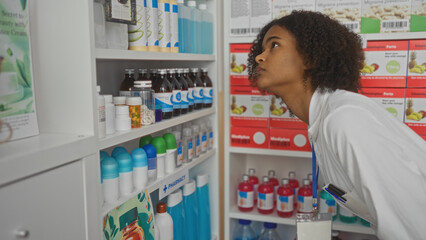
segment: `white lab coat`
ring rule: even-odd
[[[310,140],[314,145],[320,173],[326,184],[332,183],[348,192],[354,191],[365,204],[374,220],[371,225],[376,231],[378,238],[387,240],[396,239],[426,239],[426,142],[408,127],[402,123],[376,103],[362,95],[342,90],[322,92],[316,90],[310,102],[308,131]]]

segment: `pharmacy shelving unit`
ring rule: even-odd
[[[37,115],[40,135],[0,145],[0,239],[13,239],[29,235],[31,239],[45,239],[49,236],[61,236],[61,239],[103,239],[102,226],[102,219],[106,212],[116,206],[107,206],[103,204],[100,176],[99,150],[110,150],[116,145],[135,146],[140,136],[154,134],[179,124],[207,117],[213,122],[214,135],[218,137],[217,126],[217,88],[221,75],[217,73],[221,67],[217,65],[218,45],[215,46],[216,51],[213,55],[138,52],[123,50],[95,49],[93,1],[40,0],[28,1],[33,74]],[[101,85],[102,92],[117,95],[124,68],[132,68],[193,67],[207,67],[215,88],[213,108],[197,111],[153,125],[124,133],[117,133],[102,139],[98,138],[96,115],[96,85]],[[212,240],[219,236],[218,152],[218,140],[214,147],[196,160],[179,168],[176,172],[188,169],[191,179],[199,173],[209,173],[212,232]],[[219,21],[217,14],[221,1],[201,1],[207,3],[209,11],[215,16],[215,21]],[[147,187],[153,199],[157,198],[160,180],[150,183]],[[125,197],[117,202],[117,206],[126,201]],[[219,36],[215,27],[215,36]]]

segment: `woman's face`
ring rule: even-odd
[[[257,84],[259,88],[275,93],[277,89],[284,87],[290,88],[295,85],[303,84],[303,75],[306,68],[303,63],[303,59],[296,49],[296,39],[289,31],[277,25],[275,25],[269,29],[264,38],[262,44],[262,53],[254,58],[258,64],[258,79]]]

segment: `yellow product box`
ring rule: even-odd
[[[316,11],[323,13],[334,19],[335,19],[355,33],[360,33],[361,16],[362,4],[362,0],[316,0]]]
[[[404,123],[420,135],[426,135],[426,88],[406,88],[406,103],[405,116]]]
[[[420,39],[422,40],[410,40],[409,45],[409,51],[408,70],[407,83],[407,87],[411,88],[412,87],[419,87],[426,88],[426,40]]]
[[[300,0],[296,1],[292,0],[273,0],[272,3],[272,9],[273,7],[272,14],[272,18],[275,19],[281,18],[281,17],[289,15],[293,10],[300,10],[315,11],[315,1],[309,0]]]
[[[406,32],[410,31],[410,26],[411,8],[412,0],[363,0],[362,7],[361,29],[361,33],[381,33],[402,32]]]

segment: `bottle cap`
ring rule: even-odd
[[[134,69],[125,69],[125,73],[128,74],[134,74]]]
[[[124,106],[116,106],[116,116],[120,115],[129,116],[129,110],[128,106],[122,105]]]
[[[119,154],[118,154],[116,158],[117,162],[118,162],[119,172],[120,173],[125,173],[133,171],[133,166],[132,157],[127,152],[123,152]]]
[[[269,177],[267,176],[263,176],[262,181],[265,182],[269,182]]]
[[[275,171],[273,170],[269,170],[268,172],[268,176],[271,177],[275,177]]]
[[[205,4],[200,4],[199,7],[200,10],[206,10],[207,9],[207,5]]]
[[[195,181],[192,179],[187,182],[189,183],[186,183],[183,187],[183,196],[188,196],[195,192],[196,188]]]
[[[141,105],[142,103],[141,98],[139,97],[128,97],[126,100],[126,105],[133,106],[137,105]]]
[[[174,136],[176,140],[177,141],[181,140],[181,132],[179,131],[173,131],[172,133]]]
[[[148,158],[156,158],[157,156],[157,152],[154,146],[150,144],[147,144],[143,146],[144,151],[145,150],[147,157]]]
[[[117,157],[117,155],[123,152],[127,153],[127,151],[124,147],[120,146],[118,146],[114,148],[111,154],[112,157],[115,158]]]
[[[165,213],[167,210],[167,204],[165,203],[158,203],[157,206],[157,213]]]
[[[250,225],[251,223],[251,221],[250,220],[240,219],[239,220],[239,224],[244,225]]]
[[[248,181],[249,180],[249,176],[245,174],[242,176],[242,180],[244,181]]]
[[[296,176],[295,172],[291,171],[290,173],[289,171],[289,179],[294,179]]]
[[[182,132],[183,130],[183,136],[186,137],[191,137],[192,135],[192,129],[190,128],[183,128]]]
[[[150,144],[151,144],[156,148],[157,154],[162,154],[166,153],[166,144],[165,140],[161,137],[155,137],[151,140]]]
[[[166,148],[167,150],[176,149],[177,147],[176,140],[175,136],[171,133],[167,133],[163,135],[163,139],[164,139],[166,144]]]
[[[148,88],[152,87],[152,81],[148,80],[144,80],[142,81],[135,81],[134,84],[135,87],[145,88],[146,87],[150,87]]]
[[[100,159],[101,161],[107,157],[109,157],[109,154],[108,153],[104,151],[100,151]]]
[[[208,174],[204,174],[200,175],[197,175],[197,187],[202,187],[208,183]]]
[[[168,196],[167,203],[167,207],[173,207],[177,205],[182,202],[182,193],[181,189],[177,189]]]
[[[282,184],[285,185],[289,184],[289,179],[287,178],[283,178],[282,180]]]
[[[119,220],[120,226],[120,230],[124,229],[126,227],[138,219],[138,212],[137,207],[136,207],[132,209],[120,216]]]
[[[131,156],[133,160],[133,168],[146,167],[147,165],[147,156],[145,150],[141,148],[136,148],[132,150],[131,155]]]
[[[158,69],[158,73],[161,74],[166,74],[166,69]]]
[[[198,68],[191,68],[191,72],[196,73],[198,73],[199,69],[198,71]],[[194,0],[194,2],[195,2],[195,1]]]
[[[138,71],[140,74],[144,74],[147,73],[147,69],[138,69]]]
[[[269,229],[273,229],[277,227],[277,224],[275,223],[265,222],[264,225],[264,227]]]
[[[113,96],[109,94],[105,95],[103,95],[105,99],[105,102],[108,103],[112,103],[113,101]]]
[[[100,93],[101,92],[101,88],[98,84],[97,86],[97,92]]]
[[[313,179],[313,175],[312,174],[308,174],[307,177],[308,181],[309,179],[311,183]]]
[[[208,72],[208,69],[206,68],[201,68],[201,70],[204,74],[204,72]],[[206,4],[202,4],[200,5],[204,5]]]
[[[187,3],[189,7],[196,7],[196,1],[188,1],[188,3]]]
[[[310,185],[310,180],[308,179],[303,179],[303,185]]]
[[[176,71],[178,73],[183,73],[184,71],[184,69],[182,68],[177,68]],[[182,2],[183,4],[183,1]],[[178,3],[179,3],[179,2],[178,1]]]
[[[151,135],[148,135],[141,137],[139,141],[139,147],[141,147],[145,146],[145,145],[150,143],[153,137]]]
[[[124,96],[115,96],[117,97],[113,97],[113,101],[115,105],[125,105],[126,101],[126,97]]]
[[[105,157],[101,162],[101,173],[102,179],[111,179],[118,178],[119,176],[119,169],[117,161],[114,158],[110,157]]]
[[[254,168],[250,168],[248,171],[249,175],[255,175],[255,169]]]
[[[184,73],[189,73],[189,68],[184,68]]]
[[[172,68],[168,69],[167,68],[167,72],[171,74],[176,73],[176,69]]]

